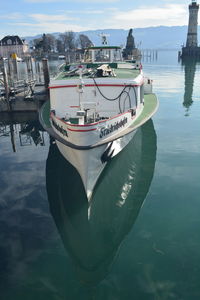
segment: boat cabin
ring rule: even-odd
[[[60,73],[55,79],[51,81],[50,89],[51,101],[51,107],[55,114],[69,123],[74,124],[84,125],[102,121],[130,111],[133,118],[136,113],[136,109],[143,106],[144,94],[144,86],[143,88],[144,78],[141,70],[141,66],[140,62],[130,61],[123,61],[121,47],[117,46],[102,45],[100,46],[93,46],[86,49],[83,62],[74,63],[65,65],[64,72]]]
[[[122,56],[121,47],[117,46],[93,46],[95,47],[90,47],[86,49],[84,57],[84,61],[86,62],[97,63],[103,62],[104,63],[111,63],[119,61],[122,61]]]

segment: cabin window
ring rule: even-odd
[[[98,49],[100,50],[95,50],[95,61],[98,62],[110,62],[110,50],[104,49]]]
[[[92,55],[91,51],[86,50],[84,56],[84,60],[88,62],[91,62],[92,60]]]
[[[121,61],[122,59],[121,53],[121,49],[117,48],[108,48],[98,47],[100,48],[93,49],[89,49],[85,51],[85,61],[92,62],[106,62]]]
[[[121,61],[122,59],[122,57],[120,49],[114,49],[113,52],[114,61]]]

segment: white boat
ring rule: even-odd
[[[59,55],[58,58],[59,60],[63,60],[66,59],[66,56],[62,55]]]
[[[90,47],[86,50],[84,61],[82,62],[66,65],[64,70],[56,78],[51,79],[49,87],[50,91],[50,107],[48,101],[43,107],[40,114],[40,119],[43,126],[55,139],[58,147],[63,156],[77,169],[82,179],[88,199],[90,200],[96,183],[99,177],[109,160],[120,152],[128,143],[133,137],[138,127],[147,121],[156,111],[158,104],[156,96],[152,92],[152,81],[144,76],[140,62],[130,61],[122,61],[121,52],[121,48],[117,46],[102,45],[97,47]]]

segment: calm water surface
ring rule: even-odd
[[[200,69],[200,65],[193,62],[182,64],[177,61],[177,52],[158,52],[158,60],[152,61],[145,57],[143,64],[145,73],[151,76],[154,82],[154,90],[157,94],[160,102],[159,109],[153,119],[140,128],[132,141],[107,167],[102,175],[96,188],[91,206],[88,212],[87,202],[79,176],[74,169],[60,154],[56,146],[50,140],[48,134],[42,131],[34,115],[16,116],[13,124],[5,117],[1,116],[0,137],[0,293],[1,300],[88,300],[92,299],[119,300],[161,300],[175,299],[186,300],[200,299],[200,197]]]

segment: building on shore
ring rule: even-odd
[[[18,36],[5,36],[4,38],[0,40],[0,57],[7,58],[9,58],[12,54],[16,53],[17,57],[22,58],[27,54],[28,54],[29,48],[27,43],[22,39]]]
[[[200,58],[200,48],[198,45],[198,37],[197,39],[198,31],[198,17],[199,5],[196,0],[192,0],[191,4],[189,4],[189,19],[187,36],[186,45],[182,47],[181,56],[183,58],[189,57]]]

